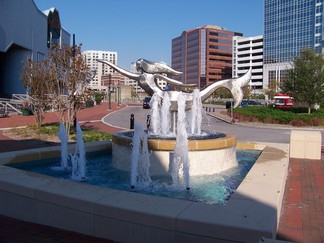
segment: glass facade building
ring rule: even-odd
[[[269,73],[264,73],[264,78],[280,80],[287,72],[285,70],[290,67],[290,63],[294,57],[298,56],[300,51],[304,48],[309,48],[313,49],[318,53],[322,53],[323,45],[323,0],[264,0],[264,58],[265,72],[271,72]]]

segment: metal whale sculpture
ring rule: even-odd
[[[136,66],[137,70],[141,70],[147,73],[155,74],[160,73],[168,74],[173,75],[180,75],[183,73],[173,69],[164,63],[160,63],[149,61],[145,59],[141,58],[136,61]]]
[[[177,104],[178,96],[182,90],[186,98],[186,108],[187,110],[191,109],[193,98],[193,92],[186,92],[186,90],[197,86],[194,84],[183,84],[182,82],[169,78],[161,74],[168,74],[179,75],[182,73],[177,71],[162,63],[158,63],[150,62],[144,59],[139,59],[136,63],[136,69],[141,73],[133,73],[121,68],[114,64],[108,61],[97,59],[97,61],[105,64],[109,66],[121,74],[125,76],[138,82],[138,85],[147,92],[150,96],[157,94],[162,100],[164,92],[168,92],[170,97],[171,107],[171,111],[177,111]],[[252,72],[251,68],[242,76],[238,78],[227,79],[218,81],[210,85],[200,92],[201,102],[205,101],[213,92],[220,88],[227,88],[232,93],[234,101],[234,107],[237,107],[241,102],[243,98],[243,94],[242,87],[248,84],[251,78]],[[157,79],[161,79],[172,85],[179,87],[179,91],[163,91],[157,83]]]

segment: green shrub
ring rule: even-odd
[[[324,109],[320,109],[310,114],[307,114],[307,108],[295,108],[287,110],[282,110],[270,107],[264,106],[249,106],[251,107],[234,108],[235,118],[241,121],[254,121],[258,120],[265,123],[273,123],[286,124],[290,124],[294,126],[317,126],[324,125]]]
[[[100,104],[104,97],[104,94],[101,92],[95,92],[95,98],[96,104]]]

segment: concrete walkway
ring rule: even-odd
[[[290,159],[289,169],[280,221],[277,235],[277,239],[295,242],[324,242],[324,151],[322,148],[322,156],[321,160]],[[2,216],[0,216],[0,242],[69,242],[73,241],[84,242],[112,242],[105,240],[79,234],[60,230],[45,226],[20,221]],[[4,152],[47,146],[51,146],[52,144],[39,141],[32,142],[27,140],[14,140],[7,137],[2,134],[1,130],[12,127],[19,127],[34,124],[34,117],[30,116],[26,117],[22,116],[9,116],[11,117],[0,118],[0,152]],[[102,123],[101,119],[109,113],[123,109],[125,105],[118,106],[113,103],[112,109],[108,111],[106,102],[101,104],[92,108],[87,108],[78,112],[77,116],[81,126],[111,133],[122,130]],[[44,123],[60,121],[55,113],[47,113],[45,117]]]

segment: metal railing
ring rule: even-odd
[[[15,100],[20,100],[24,101],[30,99],[29,95],[25,94],[12,94],[12,99]]]
[[[0,98],[0,107],[3,114],[9,115],[11,113],[17,113],[21,114],[22,113],[21,110],[23,106],[23,100],[11,99]]]

